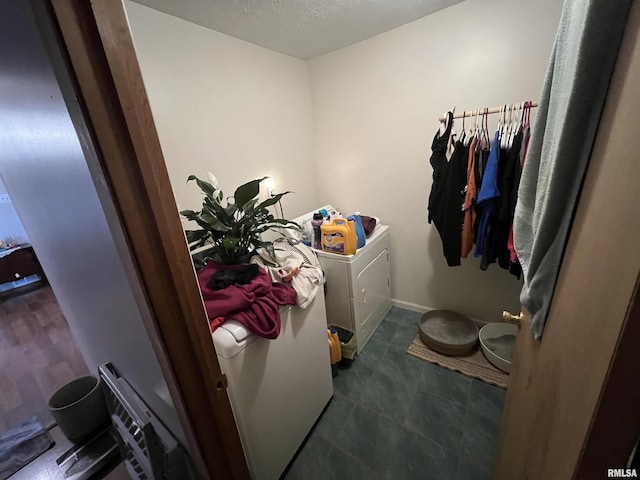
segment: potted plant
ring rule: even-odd
[[[275,194],[258,204],[260,185],[267,177],[250,181],[238,187],[232,196],[225,199],[223,192],[217,188],[215,177],[210,174],[209,178],[211,182],[204,181],[193,175],[189,176],[187,182],[194,180],[205,195],[201,211],[185,210],[180,212],[185,218],[196,223],[201,228],[194,230],[186,230],[186,237],[191,250],[211,244],[212,258],[217,262],[224,265],[243,263],[248,261],[254,249],[262,247],[273,255],[273,242],[262,240],[262,233],[277,228],[287,228],[300,229],[299,225],[286,219],[277,218],[267,209],[280,201],[282,197],[290,192]]]

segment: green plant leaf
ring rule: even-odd
[[[189,250],[192,251],[205,245],[206,243],[205,241],[201,241],[195,244],[191,245],[190,244]]]
[[[179,212],[180,214],[181,215],[185,217],[197,215],[197,214],[195,211],[191,210],[183,210]]]
[[[237,188],[234,195],[235,204],[241,206],[245,205],[248,201],[255,197],[259,194],[260,186],[261,181],[265,180],[267,177],[262,178],[253,180],[242,185]]]
[[[256,236],[269,230],[272,228],[270,225],[266,224],[264,225],[259,225],[253,228],[252,231],[254,234],[258,234]]]
[[[190,180],[195,180],[198,186],[205,194],[209,196],[213,196],[215,191],[216,191],[215,187],[208,182],[204,181],[200,179],[196,176],[194,175],[190,175],[187,180],[187,182],[192,181]]]
[[[201,217],[199,213],[195,212],[193,214],[183,215],[190,221],[194,221],[201,227],[205,230],[209,230],[209,223]]]
[[[236,212],[237,212],[238,208],[236,204],[230,204],[226,207],[224,207],[224,210],[227,216],[233,219]]]
[[[235,248],[240,242],[240,238],[229,235],[226,235],[224,238],[222,243],[225,248],[230,250]]]
[[[287,192],[279,193],[268,199],[259,204],[257,208],[266,208],[275,204],[280,201],[283,196],[288,194],[292,192],[289,191],[285,191]]]
[[[202,208],[205,209],[210,210],[212,215],[214,216],[225,225],[229,226],[233,225],[235,221],[233,217],[233,213],[229,214],[224,207],[220,204],[206,201]]]
[[[265,246],[264,247],[272,258],[275,258],[275,251],[272,242],[267,242]]]
[[[247,214],[249,214],[253,213],[254,209],[255,206],[258,201],[258,199],[256,198],[252,198],[247,202],[243,205],[241,206],[240,210],[241,210]]]
[[[273,243],[261,240],[261,234],[271,229],[279,230],[288,228],[301,229],[299,225],[288,220],[276,218],[267,208],[280,201],[282,197],[290,192],[279,193],[259,204],[258,197],[261,183],[265,178],[253,180],[237,188],[234,195],[223,204],[224,196],[222,191],[214,188],[210,183],[199,179],[192,174],[187,181],[195,180],[204,194],[202,211],[184,210],[180,212],[185,218],[197,223],[201,230],[190,230],[185,232],[191,250],[208,245],[218,258],[224,261],[233,260],[248,253],[254,248],[263,248],[273,256]]]
[[[259,248],[265,249],[272,257],[274,257],[274,253],[269,253],[269,249],[273,249],[273,243],[268,241],[263,241],[257,238],[252,240],[251,244],[254,248],[258,249]]]
[[[269,221],[272,223],[278,224],[278,226],[286,226],[286,228],[290,228],[300,230],[303,228],[298,224],[294,222],[284,219],[275,218]]]
[[[190,244],[197,241],[201,241],[207,238],[209,234],[209,232],[205,230],[187,230],[185,232],[188,243]]]
[[[207,235],[209,233],[203,230],[199,231],[189,231],[185,232],[188,240],[188,244],[191,251],[201,247],[207,244],[209,240],[209,236],[205,236],[202,238],[198,239],[195,235],[203,232]]]
[[[230,226],[226,225],[207,209],[203,209],[202,213],[201,218],[207,222],[208,222],[210,230],[214,230],[218,232],[226,232],[232,229]]]

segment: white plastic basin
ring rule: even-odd
[[[501,323],[489,323],[481,328],[479,334],[479,338],[482,350],[488,361],[498,368],[508,373],[511,367],[513,350],[518,329],[515,324],[499,322]]]

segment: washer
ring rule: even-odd
[[[280,335],[272,341],[253,334],[237,321],[229,320],[214,331],[212,335],[220,366],[228,381],[229,397],[251,475],[254,480],[271,480],[279,478],[333,395],[333,389],[326,327],[327,323],[324,298],[321,291],[304,311],[297,306],[280,308],[282,322]]]

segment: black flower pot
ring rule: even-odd
[[[251,251],[251,252],[239,257],[229,259],[228,257],[224,259],[219,257],[219,255],[215,254],[212,257],[214,261],[219,264],[228,266],[235,265],[248,264],[251,258],[255,253],[255,251]]]

